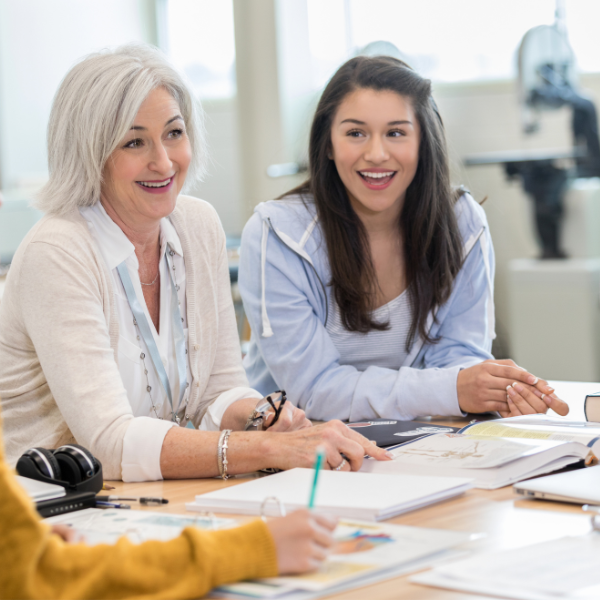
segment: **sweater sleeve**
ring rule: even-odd
[[[69,544],[50,532],[49,526],[41,522],[30,501],[13,476],[3,459],[0,452],[0,584],[0,598],[62,598],[93,599],[112,598],[197,598],[203,596],[214,586],[241,580],[274,576],[277,572],[276,550],[271,536],[265,524],[259,520],[237,528],[213,532],[186,528],[179,537],[168,542],[150,541],[137,545],[123,538],[115,545],[101,545],[90,547],[83,544]]]
[[[215,221],[216,238],[215,243],[217,250],[215,257],[214,275],[216,280],[217,305],[217,345],[208,383],[203,395],[203,403],[212,403],[216,400],[227,403],[230,399],[252,398],[259,398],[263,396],[249,387],[247,377],[242,364],[241,352],[231,289],[225,234],[215,211],[213,209],[213,217]]]
[[[33,242],[27,247],[19,273],[19,295],[24,328],[29,335],[48,386],[65,422],[77,441],[91,451],[102,463],[106,479],[120,479],[123,442],[126,430],[134,418],[119,372],[110,340],[98,275],[75,254],[67,252],[59,246],[45,242]]]

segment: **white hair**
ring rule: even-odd
[[[77,207],[90,206],[99,201],[105,163],[132,126],[141,105],[153,89],[164,87],[178,103],[190,143],[192,157],[187,179],[188,186],[201,179],[206,164],[203,115],[200,104],[193,96],[183,78],[170,64],[159,50],[147,44],[133,44],[89,55],[71,69],[62,82],[54,99],[48,126],[47,144],[48,148],[49,180],[40,192],[36,204],[44,213],[63,214]]]

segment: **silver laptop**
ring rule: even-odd
[[[515,492],[529,498],[533,498],[581,504],[600,504],[600,465],[533,479],[519,483],[512,486]]]
[[[59,498],[66,495],[66,491],[64,487],[16,475],[16,478],[18,482],[25,490],[31,499],[35,502]]]

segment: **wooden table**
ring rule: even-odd
[[[513,548],[554,539],[568,535],[581,535],[591,531],[590,516],[583,512],[580,506],[561,503],[522,499],[513,494],[512,487],[508,487],[492,491],[474,489],[459,497],[391,519],[391,523],[435,528],[484,533],[485,537],[469,544],[468,548],[477,551]],[[150,482],[134,484],[119,482],[110,482],[116,488],[111,494],[166,497],[170,500],[169,504],[160,508],[152,507],[148,510],[185,514],[185,502],[191,502],[195,495],[247,481],[256,475],[233,478],[225,482],[218,479]],[[429,599],[486,598],[490,597],[454,592],[411,584],[407,575],[333,596],[350,600],[407,598],[412,600]],[[600,383],[551,382],[560,397],[567,401],[571,410],[568,419],[583,420],[583,401],[586,393],[600,391]],[[435,418],[432,422],[457,426],[464,424],[465,420]]]

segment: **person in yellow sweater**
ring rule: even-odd
[[[137,545],[122,537],[115,545],[87,546],[81,543],[67,543],[60,529],[53,529],[41,521],[27,495],[17,482],[5,460],[0,427],[0,598],[5,599],[83,599],[122,598],[167,599],[199,598],[215,586],[245,579],[274,576],[280,573],[299,573],[317,568],[333,542],[332,531],[335,526],[330,520],[302,511],[266,523],[256,520],[238,528],[208,532],[189,527],[179,537],[167,542],[150,541]]]

